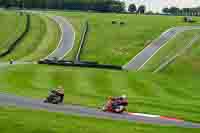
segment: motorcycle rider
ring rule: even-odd
[[[61,104],[63,102],[64,98],[64,90],[62,86],[58,86],[56,90],[58,97],[59,95],[61,99],[60,100]]]
[[[9,63],[12,64],[13,64],[14,60],[12,59],[10,59]]]
[[[127,100],[127,97],[124,93],[122,96],[116,97],[109,96],[108,99],[114,102],[116,102],[118,100]]]
[[[60,97],[60,101],[58,102],[62,103],[64,100],[64,90],[62,86],[58,86],[58,87],[52,90],[51,93],[56,96],[59,97]]]
[[[127,106],[128,105],[127,96],[125,95],[123,95],[119,97],[115,97],[109,96],[108,99],[107,105],[111,105],[113,109],[116,109],[120,106]],[[102,109],[105,111],[106,109],[107,108]],[[122,103],[123,101],[123,105],[121,105]]]

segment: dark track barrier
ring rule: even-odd
[[[75,59],[75,62],[80,62],[80,56],[82,52],[82,50],[86,41],[88,31],[89,27],[88,21],[86,21],[84,26],[82,34],[79,48]]]
[[[37,63],[39,64],[44,64],[53,65],[62,66],[77,67],[82,67],[91,68],[106,69],[118,70],[122,70],[122,68],[123,67],[119,66],[104,64],[98,64],[93,62],[89,63],[91,62],[84,62],[74,63],[71,61],[60,61],[46,60],[42,60]]]
[[[26,13],[26,27],[23,33],[11,44],[7,50],[2,53],[0,53],[0,57],[3,57],[7,55],[12,52],[17,45],[18,43],[19,45],[19,43],[24,37],[28,32],[30,28],[30,15]]]

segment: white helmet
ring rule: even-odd
[[[127,97],[124,93],[121,97],[124,99],[128,98]]]

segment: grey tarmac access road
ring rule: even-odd
[[[185,26],[181,27],[176,27],[169,29],[163,33],[149,45],[145,48],[130,61],[126,64],[123,67],[124,70],[134,70],[136,71],[141,70],[148,61],[163,47],[167,44],[167,42],[178,34],[185,31],[189,30],[200,29],[200,26]]]
[[[118,114],[103,112],[97,109],[93,109],[85,107],[69,105],[65,105],[59,104],[61,105],[55,105],[43,103],[43,101],[41,100],[32,99],[28,98],[11,95],[10,94],[0,93],[0,106],[14,106],[27,109],[38,110],[42,110],[52,112],[59,112],[64,113],[68,115],[74,115],[87,117],[91,117],[103,119],[121,120],[125,120],[135,122],[143,123],[156,124],[168,126],[175,126],[189,128],[200,128],[200,124],[189,122],[183,121],[179,121],[167,119],[164,119],[156,117],[156,118],[144,116],[131,115],[127,113],[122,114]]]

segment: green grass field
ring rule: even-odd
[[[30,61],[34,60],[38,60],[45,57],[49,54],[57,47],[59,40],[60,36],[60,32],[57,24],[55,24],[55,22],[46,17],[45,16],[41,17],[37,15],[31,15],[30,22],[30,27],[29,31],[19,44],[17,46],[12,53],[2,58],[1,60],[6,61],[11,59],[16,60],[26,60]]]
[[[19,13],[13,12],[8,12],[4,11],[6,12],[0,12],[0,18],[1,22],[0,29],[1,29],[0,36],[0,53],[2,53],[7,50],[10,45],[18,38],[19,38],[21,34],[25,31],[26,27],[26,16],[24,15],[20,16]]]
[[[199,106],[200,108],[199,99],[199,91],[198,87],[191,87],[198,84],[198,80],[193,80],[193,77],[190,76],[182,78],[171,77],[164,75],[156,75],[148,73],[139,73],[101,70],[85,69],[73,68],[59,67],[43,65],[19,65],[17,66],[1,67],[0,71],[2,76],[0,78],[1,87],[1,91],[24,96],[38,98],[43,98],[47,96],[48,90],[59,85],[63,85],[65,88],[65,97],[66,95],[65,103],[82,105],[96,108],[102,106],[106,100],[109,95],[116,96],[123,94],[127,94],[130,102],[129,107],[129,111],[136,112],[140,112],[164,115],[166,115],[199,122],[200,117],[199,114]]]
[[[157,63],[147,64],[147,72],[132,72],[79,68],[63,67],[43,65],[20,65],[0,66],[0,80],[1,88],[0,92],[4,92],[32,98],[42,99],[47,96],[50,89],[62,84],[65,89],[65,103],[70,104],[86,106],[94,108],[98,108],[104,104],[108,96],[118,96],[126,93],[130,102],[128,111],[168,116],[198,122],[200,122],[199,107],[200,109],[199,82],[199,59],[200,49],[199,45],[200,41],[199,39],[190,50],[182,56],[177,58],[178,59],[161,73],[153,74],[148,72],[155,68],[160,61],[160,57],[173,55],[193,37],[198,31],[189,31],[179,35],[174,39],[170,40],[164,49],[150,61]],[[78,12],[48,12],[48,15],[61,15],[66,17],[74,26],[76,33],[76,43],[73,49],[65,58],[70,60],[74,59],[80,40],[82,25],[87,18],[90,25],[88,40],[80,59],[84,60],[98,61],[102,63],[121,65],[128,61],[162,32],[170,27],[180,25],[185,25],[182,21],[181,17],[159,16],[140,16],[120,14],[110,14]],[[79,132],[116,132],[129,131],[141,133],[149,133],[157,131],[163,133],[171,131],[174,133],[194,132],[198,132],[198,130],[176,128],[170,127],[145,125],[131,123],[120,121],[101,120],[71,116],[64,116],[61,114],[24,110],[4,107],[0,107],[0,131],[4,133],[21,131],[22,132]],[[46,56],[57,47],[60,35],[60,32],[57,24],[45,16],[31,15],[31,27],[29,32],[12,53],[0,60],[4,61],[10,59],[21,60],[37,60]],[[110,24],[112,20],[124,21],[127,23],[123,26]],[[170,48],[174,50],[169,53]]]
[[[42,111],[35,111],[18,109],[11,107],[0,107],[0,127],[1,133],[12,133],[16,132],[25,133],[76,133],[102,133],[102,131],[106,133],[114,133],[112,132],[119,133],[123,132],[146,133],[154,133],[159,131],[161,133],[166,133],[170,132],[177,133],[199,133],[199,129],[187,129],[168,126],[156,126],[136,123],[132,122],[118,121],[107,120],[91,118],[64,115],[60,113],[50,113]]]
[[[52,14],[56,14],[64,16],[72,23],[76,30],[76,46],[68,57],[70,59],[74,59],[72,58],[77,49],[78,43],[80,39],[80,35],[81,27],[85,20],[89,20],[89,36],[86,43],[85,47],[81,56],[81,60],[97,61],[101,63],[120,65],[123,65],[133,58],[133,57],[153,40],[166,30],[171,27],[183,25],[190,25],[182,22],[182,17],[164,16],[145,16],[141,15],[137,16],[136,15],[114,14],[93,13],[81,12],[51,12]],[[126,24],[122,26],[118,24],[112,24],[113,19],[114,20],[119,22],[123,20]],[[193,25],[200,24],[198,22]],[[198,17],[194,19],[199,20]]]

